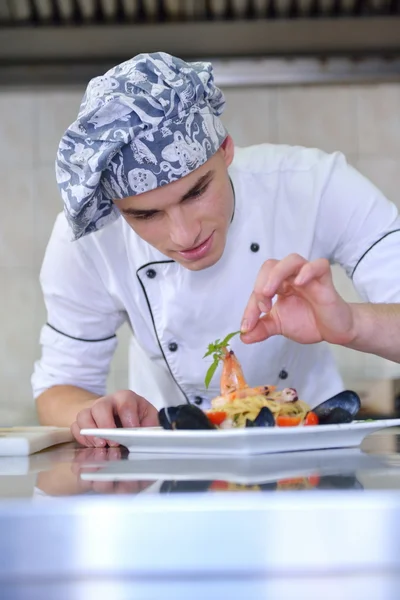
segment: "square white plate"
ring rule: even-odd
[[[368,434],[390,427],[400,427],[400,418],[374,421],[356,421],[349,424],[278,428],[252,428],[217,430],[165,430],[161,428],[144,428],[82,429],[81,434],[85,436],[95,436],[117,442],[121,445],[127,447],[129,451],[138,453],[199,454],[249,455],[298,451],[307,450],[340,448],[359,446]]]
[[[398,474],[399,470],[386,465],[384,457],[366,454],[359,448],[341,448],[328,450],[317,450],[269,455],[226,456],[169,454],[130,454],[128,460],[109,461],[97,466],[95,472],[92,465],[83,465],[80,477],[86,481],[105,481],[110,482],[171,480],[178,481],[192,481],[223,480],[245,485],[253,485],[296,477],[308,477],[312,475],[340,475],[353,474],[359,471],[374,471],[388,469]]]

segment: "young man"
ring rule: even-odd
[[[356,309],[341,301],[330,282],[330,263],[342,264],[366,303],[397,303],[400,298],[400,223],[396,207],[337,153],[328,155],[318,150],[267,144],[238,150],[220,120],[225,98],[215,84],[210,63],[187,63],[164,53],[138,55],[90,82],[77,118],[62,137],[57,155],[56,172],[65,212],[58,217],[43,262],[41,281],[49,318],[41,333],[42,355],[31,380],[42,424],[71,425],[74,435],[82,444],[103,446],[106,441],[83,439],[78,432],[84,427],[155,425],[158,407],[192,401],[204,409],[218,392],[218,371],[207,391],[203,382],[209,363],[202,358],[209,343],[240,328],[245,333],[232,341],[250,385],[271,384],[296,388],[301,398],[313,406],[344,388],[328,346],[322,340],[362,349],[355,325],[361,322]],[[130,388],[104,397],[108,370],[117,342],[115,333],[126,320],[133,331],[130,361]],[[279,299],[269,313],[274,297]]]

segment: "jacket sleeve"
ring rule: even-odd
[[[346,162],[344,156],[338,153],[334,156],[321,198],[315,232],[313,256],[325,256],[334,264],[340,264],[352,280],[356,290],[362,299],[367,302],[382,303],[400,302],[400,222],[398,210],[393,202],[389,201],[371,182]]]
[[[64,215],[60,215],[57,219],[46,251],[40,274],[40,281],[47,313],[47,323],[42,326],[40,338],[41,357],[35,364],[31,382],[35,398],[47,389],[56,385],[73,385],[100,395],[106,394],[106,383],[112,357],[117,345],[116,331],[126,319],[126,314],[122,308],[117,306],[116,302],[107,290],[98,271],[85,247],[87,240],[83,239],[77,242],[70,241],[70,233]]]

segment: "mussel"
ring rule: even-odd
[[[318,489],[364,489],[363,485],[362,485],[354,474],[345,474],[341,475],[325,475],[321,476],[320,480],[317,486]]]
[[[162,483],[160,490],[160,493],[185,493],[189,492],[193,493],[206,492],[212,483],[212,480],[192,481],[185,481],[187,480],[179,481],[171,480],[167,480]]]
[[[359,411],[361,406],[360,398],[354,391],[346,390],[339,393],[320,404],[311,410],[318,416],[319,424],[339,424],[352,422]]]
[[[215,429],[215,427],[209,420],[205,413],[199,407],[189,404],[184,404],[182,405],[162,408],[158,414],[160,425],[165,429]]]
[[[254,420],[246,419],[246,427],[271,427],[275,426],[275,419],[271,410],[267,407],[263,407],[260,411],[257,416]]]

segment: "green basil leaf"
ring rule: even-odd
[[[228,345],[228,343],[232,338],[242,332],[238,331],[237,331],[227,335],[221,343],[220,345],[222,348]]]
[[[212,378],[218,366],[219,361],[218,360],[216,358],[209,368],[206,374],[205,381],[205,385],[206,389],[208,388]]]

